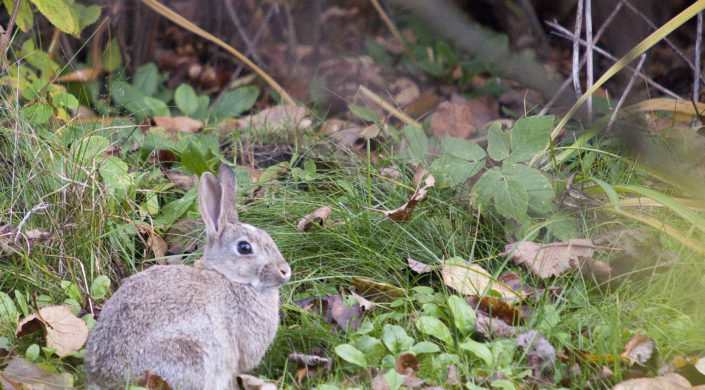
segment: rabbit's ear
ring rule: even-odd
[[[236,203],[237,189],[237,182],[233,171],[227,164],[222,163],[220,167],[219,177],[222,194],[221,195],[221,203],[222,213],[221,218],[223,218],[229,222],[234,223],[239,222]]]
[[[206,226],[206,232],[208,237],[214,237],[219,228],[219,221],[222,209],[221,204],[222,193],[221,186],[217,178],[211,172],[204,172],[200,179],[198,193],[199,191],[199,206],[202,218]]]

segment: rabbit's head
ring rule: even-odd
[[[217,178],[209,172],[205,172],[200,178],[199,191],[199,206],[206,229],[207,243],[202,262],[203,267],[215,270],[234,282],[249,284],[259,291],[275,289],[290,279],[291,269],[268,233],[251,225],[239,222],[236,204],[236,180],[233,172],[227,164],[221,164],[219,176]]]

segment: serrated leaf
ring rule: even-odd
[[[525,117],[518,120],[511,131],[510,136],[510,141],[512,152],[508,157],[506,161],[513,162],[522,162],[527,161],[534,157],[537,153],[542,153],[550,139],[550,135],[554,120],[554,116],[551,115],[547,116],[539,116]]]
[[[502,179],[501,171],[497,166],[485,172],[481,177],[480,177],[471,190],[471,194],[473,198],[473,204],[477,205],[481,205],[485,207],[490,204],[490,202],[495,193],[496,188],[500,183]]]
[[[33,24],[33,13],[28,1],[24,1],[20,4],[20,8],[15,21],[18,27],[24,32],[28,32],[31,28]],[[13,13],[16,2],[16,0],[3,0],[3,3],[5,6],[9,15]]]
[[[105,275],[101,275],[94,279],[90,289],[90,296],[97,300],[103,299],[106,296],[109,289],[111,283],[109,278]]]
[[[225,119],[235,117],[252,108],[256,101],[259,95],[259,89],[252,86],[245,86],[225,93],[220,100],[211,107],[210,114],[212,121],[215,123],[219,122]]]
[[[82,4],[78,3],[70,3],[69,1],[68,5],[75,17],[77,17],[79,26],[79,32],[84,30],[84,28],[96,22],[100,16],[101,12],[101,8],[97,5],[86,6]]]
[[[486,344],[478,342],[468,338],[466,341],[459,345],[461,349],[469,351],[479,358],[485,362],[487,366],[491,367],[493,364],[493,356],[490,350]]]
[[[414,341],[413,337],[408,336],[405,330],[401,327],[397,325],[386,324],[383,329],[383,342],[392,353],[396,353],[407,350],[413,345]]]
[[[620,211],[619,197],[615,189],[608,183],[602,180],[593,177],[592,180],[596,182],[603,190],[612,204],[616,211]]]
[[[348,109],[355,115],[364,122],[379,123],[381,122],[381,117],[379,113],[367,107],[357,106],[358,105],[349,104]]]
[[[73,95],[69,93],[60,93],[52,97],[52,101],[55,106],[63,107],[69,109],[75,109],[79,107],[79,102],[77,98]]]
[[[364,354],[359,350],[353,346],[349,344],[342,344],[335,347],[335,351],[338,356],[344,360],[348,362],[356,365],[360,367],[365,368],[368,366],[366,358]]]
[[[70,7],[62,0],[30,0],[44,17],[45,16],[49,22],[63,32],[74,35],[78,35],[80,31],[76,16],[71,11]]]
[[[46,104],[39,102],[21,108],[20,112],[22,116],[37,124],[42,124],[47,123],[53,114],[51,107]]]
[[[102,161],[103,153],[108,147],[111,144],[107,138],[100,136],[91,136],[82,139],[79,141],[75,142],[71,145],[71,149],[76,160],[81,166],[90,166],[93,160]]]
[[[123,161],[117,157],[113,156],[108,156],[103,162],[103,164],[100,169],[100,174],[105,182],[116,194],[125,196],[132,185],[132,176],[128,174],[128,165]]]
[[[178,108],[182,111],[181,112],[188,116],[195,114],[199,107],[198,97],[193,89],[190,85],[183,83],[176,89],[174,98]]]
[[[460,331],[463,336],[468,336],[475,330],[476,318],[476,313],[468,304],[464,299],[456,295],[451,295],[448,299],[448,304],[453,317],[455,327]]]
[[[453,187],[463,183],[478,172],[485,164],[485,159],[486,153],[480,146],[471,141],[459,138],[445,136],[441,141],[441,154],[434,160],[429,169],[440,183],[440,187]]]
[[[141,91],[145,96],[152,96],[156,93],[159,82],[159,72],[155,63],[147,63],[136,70],[134,77],[133,85]]]
[[[496,161],[502,161],[508,157],[510,150],[510,133],[502,130],[502,125],[495,121],[490,127],[488,131],[488,142],[487,151],[491,158]]]
[[[409,125],[404,127],[403,132],[409,146],[409,155],[413,164],[416,165],[420,163],[426,165],[427,163],[429,144],[428,138],[424,132],[420,127]]]
[[[47,52],[37,48],[33,40],[29,39],[22,46],[20,53],[24,60],[25,61],[40,71],[41,75],[46,78],[52,76],[57,72],[59,65],[51,57]]]
[[[543,174],[540,170],[521,164],[513,164],[505,162],[502,167],[502,174],[509,179],[520,183],[527,192],[529,199],[528,209],[534,213],[543,214],[548,213],[552,210],[553,206],[552,202],[555,197],[555,192],[551,183]]]
[[[516,180],[505,178],[497,185],[494,197],[495,207],[500,214],[506,217],[521,220],[525,217],[527,213],[529,196],[527,190]]]
[[[437,338],[442,341],[448,345],[452,345],[453,341],[451,333],[447,326],[437,318],[428,316],[421,316],[416,320],[415,324],[418,330],[422,333]]]

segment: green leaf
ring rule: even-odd
[[[191,208],[194,204],[196,200],[198,192],[198,186],[195,186],[187,192],[180,198],[170,202],[161,207],[160,215],[154,220],[154,224],[161,229],[166,229],[173,225],[173,223]]]
[[[198,97],[195,92],[193,88],[189,85],[184,83],[177,88],[175,92],[175,101],[178,107],[183,114],[190,117],[198,111],[199,105]]]
[[[30,0],[44,17],[45,16],[49,22],[63,32],[73,35],[78,35],[80,31],[76,16],[71,11],[70,7],[62,0]]]
[[[21,312],[25,316],[29,315],[28,307],[26,298],[24,294],[18,290],[16,290],[18,289],[14,290],[15,300],[20,308]]]
[[[9,339],[10,338],[8,338],[4,336],[0,336],[0,349],[7,351],[10,351],[12,345]]]
[[[389,390],[396,390],[400,388],[407,376],[397,373],[396,369],[392,369],[383,375],[383,376],[389,386]]]
[[[459,345],[461,349],[469,351],[479,358],[485,362],[487,366],[491,367],[494,361],[493,356],[490,350],[485,343],[480,343],[468,338],[466,341]]]
[[[113,156],[108,156],[104,161],[99,171],[101,176],[110,189],[116,194],[123,196],[127,195],[128,191],[133,184],[132,179],[132,175],[128,175],[128,165],[123,161],[117,157]]]
[[[197,100],[198,102],[198,108],[195,113],[191,116],[193,119],[204,120],[208,117],[208,106],[210,103],[210,98],[206,95],[199,95]]]
[[[0,292],[0,321],[4,323],[8,323],[8,321],[11,326],[15,326],[19,314],[17,309],[12,299],[4,292]]]
[[[82,4],[78,3],[70,3],[69,1],[68,5],[71,10],[73,15],[78,18],[79,32],[83,31],[86,27],[96,22],[100,16],[101,12],[101,8],[97,5],[86,6]]]
[[[534,213],[543,214],[549,213],[553,208],[553,201],[555,197],[555,193],[550,181],[543,174],[540,170],[521,164],[512,164],[504,161],[502,168],[502,173],[509,179],[520,183],[527,192],[529,197],[528,209]]]
[[[539,116],[525,117],[518,120],[511,131],[510,136],[510,141],[512,152],[507,159],[507,161],[514,162],[521,162],[528,161],[536,155],[543,152],[550,139],[550,135],[555,117],[551,115],[549,116]]]
[[[484,207],[488,206],[494,195],[497,188],[502,180],[502,175],[499,167],[493,167],[482,175],[475,184],[471,190],[471,194],[473,198],[473,204],[477,205],[481,205]]]
[[[368,365],[364,354],[359,350],[353,346],[349,344],[342,344],[335,347],[335,351],[338,356],[344,360],[348,362],[356,365],[365,369]]]
[[[448,345],[452,345],[453,341],[451,333],[447,326],[437,318],[428,316],[421,316],[416,320],[415,324],[418,330],[422,333],[431,336],[435,337],[446,343]]]
[[[440,187],[453,187],[463,183],[478,172],[484,167],[486,154],[484,150],[474,142],[464,139],[446,136],[441,141],[441,154],[434,160],[429,169],[434,175]]]
[[[475,312],[464,299],[455,295],[453,295],[448,298],[448,304],[453,317],[455,327],[460,331],[463,336],[468,336],[475,330],[476,316]]]
[[[145,96],[152,96],[156,93],[159,82],[159,72],[155,63],[147,63],[136,70],[134,77],[133,85],[141,91]]]
[[[73,143],[71,146],[72,153],[78,164],[84,167],[92,166],[94,160],[101,162],[103,158],[103,152],[109,147],[110,143],[107,138],[100,136],[89,136]]]
[[[495,121],[490,127],[488,131],[488,142],[487,151],[491,158],[497,161],[502,161],[508,157],[510,149],[510,136],[509,132],[503,131],[501,123]]]
[[[355,340],[354,346],[363,353],[366,357],[366,361],[371,365],[377,365],[381,358],[385,355],[386,351],[384,346],[381,341],[373,337],[367,336],[361,336]]]
[[[524,219],[527,213],[529,197],[527,191],[522,184],[512,179],[505,178],[497,185],[494,198],[495,202],[495,207],[499,213],[503,216],[520,220]]]
[[[15,21],[18,27],[24,32],[28,32],[31,28],[33,24],[33,13],[28,1],[22,1]],[[16,2],[16,0],[3,0],[3,3],[5,6],[9,15],[13,13]]]
[[[79,107],[79,102],[77,98],[73,95],[69,93],[60,93],[52,97],[52,101],[55,106],[61,107],[69,109],[75,109]]]
[[[117,38],[114,38],[109,41],[107,46],[105,50],[102,55],[104,67],[107,72],[112,72],[120,68],[123,63],[122,56]]]
[[[406,331],[401,327],[397,325],[386,324],[383,329],[383,342],[392,353],[396,354],[396,353],[408,350],[414,344],[414,339],[407,335]]]
[[[184,167],[196,174],[200,176],[203,172],[210,171],[206,157],[198,146],[196,142],[190,142],[188,146],[181,156],[181,161]]]
[[[170,116],[170,112],[168,106],[163,101],[149,96],[146,96],[142,99],[148,110],[147,112],[150,117],[159,116]]]
[[[225,119],[235,117],[252,108],[256,101],[259,95],[259,89],[252,86],[245,86],[225,93],[220,100],[211,107],[210,115],[214,123],[220,122]]]
[[[421,163],[425,165],[427,164],[429,144],[428,138],[424,132],[420,127],[409,125],[404,126],[404,135],[408,143],[409,147],[408,153],[412,163],[415,165]]]
[[[615,189],[608,183],[602,180],[593,177],[592,180],[596,182],[603,190],[608,197],[616,211],[620,211],[619,197]]]
[[[349,104],[348,107],[350,111],[364,122],[373,123],[381,123],[381,118],[380,114],[372,109],[365,107]]]
[[[104,275],[100,275],[94,279],[90,289],[90,294],[94,299],[99,300],[104,298],[107,294],[111,283],[109,278]]]
[[[38,357],[40,353],[40,349],[39,345],[35,344],[31,344],[27,349],[25,353],[25,358],[30,361],[35,361]]]
[[[24,43],[20,52],[20,56],[29,64],[39,70],[43,77],[47,78],[57,73],[59,66],[51,57],[48,53],[36,47],[33,40],[29,39]]]
[[[436,344],[432,342],[426,341],[421,341],[413,346],[411,349],[414,354],[417,355],[427,353],[435,353],[440,352],[440,347]]]
[[[42,124],[47,123],[52,116],[53,112],[52,108],[48,105],[40,102],[35,103],[21,108],[20,112],[22,116],[37,124]]]

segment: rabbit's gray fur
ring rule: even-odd
[[[154,266],[127,279],[104,306],[87,342],[85,364],[89,389],[125,389],[125,382],[148,371],[166,380],[174,389],[230,389],[235,387],[235,376],[251,369],[258,364],[275,335],[279,319],[279,286],[289,280],[290,268],[267,233],[250,225],[239,222],[235,205],[236,183],[232,170],[223,163],[218,178],[209,173],[202,174],[199,190],[199,203],[207,234],[207,244],[203,257],[197,267],[182,265]],[[237,247],[241,241],[249,241],[253,254],[240,255]]]

